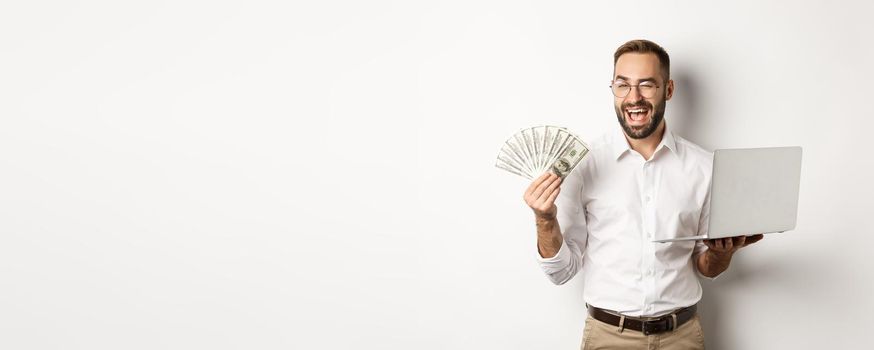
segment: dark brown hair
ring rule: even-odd
[[[615,73],[615,65],[621,55],[628,53],[652,53],[656,55],[660,62],[660,66],[662,73],[662,78],[667,82],[670,76],[670,61],[668,53],[659,45],[651,41],[643,39],[638,39],[626,42],[617,49],[614,54],[614,75]]]

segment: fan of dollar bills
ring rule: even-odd
[[[563,127],[549,126],[537,126],[521,130],[509,138],[502,147],[497,157],[495,167],[531,180],[549,170],[563,179],[573,170],[588,153],[589,149],[581,139]]]

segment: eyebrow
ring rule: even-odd
[[[639,80],[638,83],[645,82],[651,82],[658,83],[656,79],[651,77],[647,77]],[[630,81],[630,79],[626,77],[621,75],[617,75],[616,77],[617,81],[619,79],[623,80]]]

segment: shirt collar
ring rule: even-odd
[[[611,153],[614,157],[614,159],[618,159],[626,152],[632,150],[627,140],[624,132],[621,127],[617,128],[618,133],[614,134],[611,144]],[[664,146],[676,154],[676,141],[672,131],[665,120],[665,130],[662,139],[656,149],[656,154]]]

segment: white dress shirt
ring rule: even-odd
[[[694,259],[708,248],[699,241],[684,241],[668,243],[653,243],[652,239],[699,235],[707,232],[709,217],[709,193],[713,154],[686,140],[676,136],[666,126],[664,136],[649,161],[630,147],[621,129],[607,134],[590,144],[590,154],[567,177],[561,185],[561,192],[556,200],[557,215],[564,241],[555,257],[544,258],[537,253],[537,261],[554,284],[564,284],[582,270],[584,277],[584,299],[588,304],[632,316],[657,316],[697,303],[703,295]]]

